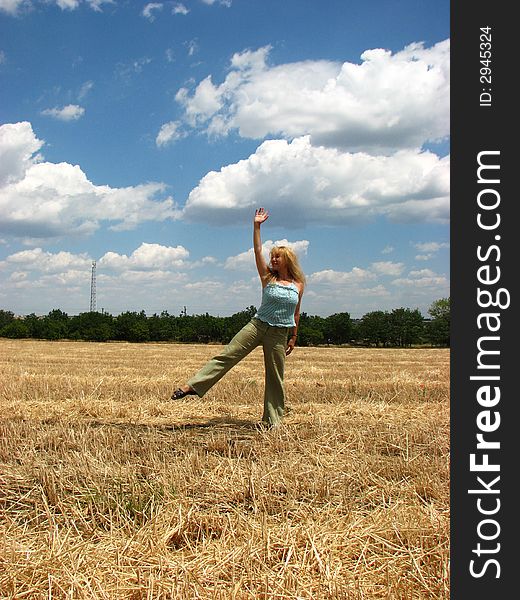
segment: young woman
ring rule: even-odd
[[[262,287],[262,300],[260,308],[248,324],[239,331],[221,353],[213,358],[193,377],[173,393],[172,398],[176,400],[189,395],[197,395],[201,397],[235,365],[258,346],[262,345],[264,357],[265,375],[264,407],[262,421],[269,426],[277,426],[281,421],[284,413],[285,393],[283,380],[284,376],[285,357],[293,351],[295,345],[300,314],[300,306],[305,284],[305,278],[294,252],[286,246],[272,247],[270,254],[270,265],[267,265],[263,255],[260,228],[270,215],[263,207],[255,210],[253,240],[255,260]]]

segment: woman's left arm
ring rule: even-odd
[[[295,346],[297,335],[298,325],[299,327],[300,311],[301,301],[303,293],[303,287],[301,287],[299,291],[299,297],[297,305],[295,311],[294,315],[295,325],[292,330],[290,339],[289,338],[286,350],[286,356],[288,356],[293,350]]]

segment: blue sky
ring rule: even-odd
[[[97,306],[115,315],[125,310],[179,313],[186,305],[188,313],[232,314],[260,301],[260,288],[252,255],[251,222],[255,207],[266,206],[271,216],[262,229],[266,253],[274,242],[289,243],[297,251],[308,280],[302,311],[323,316],[346,310],[357,318],[370,311],[403,307],[418,308],[425,314],[433,301],[449,295],[449,1],[190,0],[154,3],[98,0],[0,0],[0,307],[21,314],[44,314],[57,307],[72,315],[89,310],[91,261],[97,260]]]

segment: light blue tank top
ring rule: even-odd
[[[287,285],[271,282],[266,285],[262,291],[262,300],[261,305],[255,316],[262,321],[276,327],[295,327],[294,313],[299,299],[299,292],[297,286],[293,283]]]

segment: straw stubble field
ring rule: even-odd
[[[255,599],[443,599],[449,596],[449,350],[416,349],[297,348],[287,362],[286,379],[289,412],[281,429],[260,432],[254,427],[261,414],[263,366],[261,349],[253,352],[202,399],[191,397],[175,403],[168,401],[171,391],[216,352],[217,346],[23,341],[0,340],[0,587],[2,598]]]

